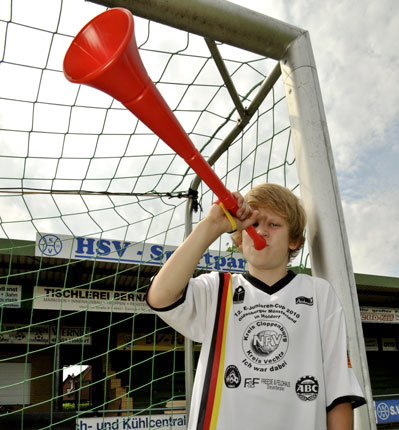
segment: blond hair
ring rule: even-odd
[[[254,209],[261,208],[267,208],[283,218],[287,221],[289,228],[289,238],[291,243],[297,243],[296,249],[290,251],[290,260],[295,257],[303,246],[305,239],[304,233],[306,222],[306,214],[304,209],[298,198],[293,192],[286,188],[277,184],[266,183],[255,186],[247,193],[244,198],[247,203]],[[242,242],[242,232],[237,231],[232,236],[233,241],[238,247]]]

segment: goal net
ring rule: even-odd
[[[0,4],[0,403],[0,420],[11,420],[27,430],[39,413],[43,420],[35,424],[36,430],[76,422],[79,429],[97,422],[97,428],[109,428],[124,417],[132,425],[150,420],[161,428],[185,425],[185,410],[190,397],[186,390],[187,378],[184,339],[151,313],[145,303],[144,296],[151,279],[192,227],[208,210],[215,198],[213,193],[177,155],[119,102],[98,90],[70,83],[64,77],[61,64],[72,39],[87,22],[110,6],[118,6],[118,2],[102,2],[104,6],[83,1],[9,0]],[[196,147],[211,165],[228,189],[245,192],[258,183],[271,182],[286,186],[299,195],[301,182],[299,178],[284,85],[278,60],[226,43],[156,22],[140,13],[135,18],[135,35],[139,52],[148,73]],[[245,262],[232,245],[230,237],[222,236],[201,259],[198,270],[245,271]],[[307,270],[308,255],[306,250],[291,263],[298,270]],[[192,345],[194,369],[200,345]]]

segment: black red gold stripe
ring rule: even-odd
[[[207,368],[204,383],[197,426],[197,430],[212,430],[216,429],[222,390],[223,382],[224,361],[227,329],[229,313],[232,300],[231,277],[230,273],[220,274],[220,285],[215,320]]]

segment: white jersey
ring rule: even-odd
[[[330,284],[324,280],[304,275],[296,275],[291,272],[271,288],[249,275],[233,275],[214,272],[191,280],[182,299],[170,307],[154,311],[168,324],[187,337],[202,344],[194,385],[188,430],[262,430],[289,430],[293,429],[320,430],[326,429],[326,413],[338,403],[350,401],[354,408],[365,403],[362,392],[351,368],[347,355],[346,331],[343,310]]]

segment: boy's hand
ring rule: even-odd
[[[239,220],[243,222],[252,217],[253,213],[258,211],[253,211],[250,207],[245,201],[242,195],[238,192],[232,192],[233,195],[237,201],[238,210],[237,211],[235,217]]]
[[[238,209],[234,218],[236,222],[237,226],[237,230],[241,231],[245,229],[255,223],[258,215],[258,210],[252,210],[248,204],[244,200],[243,196],[238,192],[232,192],[233,195],[237,201]],[[219,234],[221,234],[232,231],[232,225],[226,216],[223,210],[217,204],[213,204],[208,214],[204,220],[211,222],[220,232]]]

